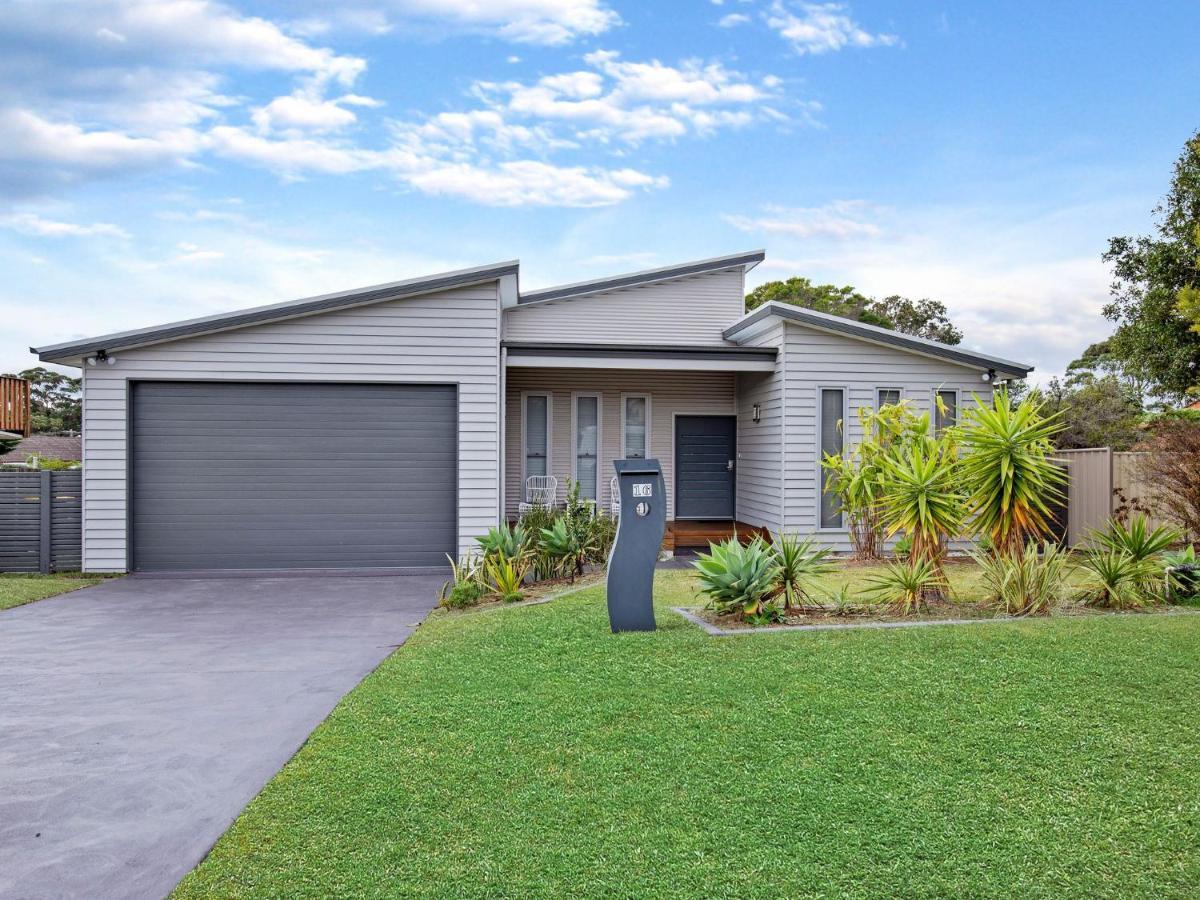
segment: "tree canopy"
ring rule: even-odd
[[[770,301],[787,303],[949,344],[959,344],[964,336],[950,321],[945,303],[924,298],[916,301],[898,295],[892,295],[879,299],[867,297],[851,286],[817,285],[803,277],[793,277],[783,281],[768,282],[752,290],[746,297],[746,310],[752,310]]]

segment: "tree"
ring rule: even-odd
[[[815,285],[807,278],[793,277],[783,281],[768,282],[756,288],[746,296],[746,310],[750,311],[772,301],[791,304],[949,344],[959,344],[963,334],[950,321],[945,304],[925,298],[916,301],[897,295],[876,299],[865,296],[851,286]]]
[[[1178,420],[1161,422],[1144,446],[1146,452],[1138,455],[1138,473],[1142,481],[1148,485],[1152,505],[1159,517],[1166,518],[1185,529],[1191,541],[1200,536],[1200,426],[1193,422]]]
[[[15,377],[25,379],[30,385],[32,428],[33,432],[60,431],[80,431],[82,419],[81,378],[73,378],[39,366],[19,372]]]
[[[1104,308],[1104,315],[1118,326],[1106,343],[1105,360],[1124,374],[1147,385],[1151,393],[1179,402],[1196,383],[1200,361],[1200,333],[1192,329],[1197,322],[1193,300],[1200,281],[1200,241],[1197,237],[1200,226],[1200,131],[1190,138],[1175,165],[1169,192],[1154,210],[1157,221],[1154,236],[1113,237],[1102,259],[1114,267],[1110,301]]]
[[[1065,380],[1053,378],[1041,392],[1047,414],[1061,413],[1062,430],[1055,437],[1056,448],[1066,450],[1093,447],[1109,447],[1117,451],[1127,451],[1141,436],[1138,428],[1143,412],[1139,392],[1114,375],[1082,376],[1076,375]]]

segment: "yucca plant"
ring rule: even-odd
[[[508,603],[519,601],[524,598],[523,586],[529,567],[529,561],[524,558],[511,558],[499,553],[486,558],[485,567],[486,577],[502,601]]]
[[[1049,534],[1052,518],[1050,504],[1062,499],[1066,477],[1062,468],[1053,461],[1053,436],[1062,429],[1061,412],[1048,415],[1043,414],[1044,402],[1035,395],[1027,396],[1014,406],[1005,388],[995,391],[989,405],[974,395],[975,406],[967,410],[958,437],[965,450],[959,466],[960,476],[968,493],[967,510],[976,528],[988,536],[997,554],[1008,555],[1019,553],[1029,540],[1040,540]]]
[[[928,604],[926,598],[932,595],[943,596],[946,589],[946,581],[941,569],[934,560],[913,558],[907,561],[887,563],[883,571],[866,577],[867,588],[864,593],[880,602],[887,604],[889,612],[898,615],[908,615],[919,611]]]
[[[909,558],[913,563],[928,563],[937,577],[932,579],[925,590],[924,600],[943,599],[945,580],[942,567],[946,541],[961,530],[964,516],[963,496],[959,485],[954,445],[947,437],[936,439],[929,438],[910,447],[896,458],[884,460],[884,491],[880,510],[889,537],[902,531],[911,542]]]
[[[1006,556],[977,551],[971,555],[980,567],[990,601],[998,605],[1009,615],[1018,616],[1048,614],[1061,598],[1065,587],[1064,575],[1069,555],[1054,543],[1046,542],[1040,545],[1032,541]]]
[[[700,590],[709,597],[709,607],[720,615],[738,614],[746,618],[761,615],[766,608],[772,605],[771,597],[776,588],[778,577],[778,566],[771,548],[758,536],[744,546],[735,536],[722,543],[710,544],[709,553],[701,553],[693,565],[697,571]]]
[[[1091,606],[1113,609],[1137,609],[1157,603],[1159,599],[1156,589],[1162,572],[1152,560],[1139,560],[1128,553],[1103,547],[1098,547],[1087,550],[1080,565],[1089,573],[1089,579],[1084,588],[1082,598],[1084,603]]]
[[[1104,531],[1094,532],[1091,536],[1094,543],[1113,551],[1126,553],[1139,562],[1156,558],[1183,537],[1178,530],[1168,526],[1161,526],[1151,529],[1145,516],[1134,516],[1127,524],[1113,518]]]
[[[503,522],[497,526],[490,528],[486,534],[476,539],[486,559],[496,556],[502,556],[508,559],[524,558],[530,550],[530,540],[528,532],[519,524],[512,526]]]
[[[783,597],[785,610],[807,610],[811,608],[822,608],[820,603],[811,601],[811,591],[820,578],[833,570],[827,549],[814,546],[814,542],[811,536],[801,539],[794,534],[782,534],[772,546],[772,550],[778,571],[775,593]]]

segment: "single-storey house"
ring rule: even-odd
[[[843,451],[857,439],[855,409],[903,399],[933,410],[940,395],[950,416],[975,393],[987,398],[994,382],[1025,377],[1031,366],[775,302],[745,312],[745,275],[765,254],[755,251],[538,290],[520,290],[518,261],[511,261],[37,348],[39,359],[83,369],[84,569],[95,572],[272,569],[419,570],[442,566],[503,518],[515,518],[532,476],[556,476],[560,501],[570,478],[603,509],[609,508],[614,458],[657,457],[664,468],[668,522],[734,522],[771,531],[809,532],[834,549],[850,548],[842,516],[821,490],[820,453]]]

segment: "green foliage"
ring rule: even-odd
[[[524,558],[510,558],[502,554],[496,554],[485,558],[484,567],[487,580],[504,603],[516,602],[524,599],[523,585],[529,570],[529,561]]]
[[[953,345],[961,342],[962,334],[949,320],[947,308],[944,303],[927,299],[915,301],[895,294],[881,299],[868,298],[850,286],[815,285],[807,278],[793,277],[783,281],[768,282],[756,288],[746,296],[745,304],[747,312],[771,301],[791,304]]]
[[[550,528],[542,529],[538,549],[553,561],[553,568],[559,574],[569,576],[573,580],[576,575],[581,574],[591,548],[588,543],[589,531],[585,522],[581,528],[579,519],[573,520],[564,515],[557,519]]]
[[[542,547],[541,534],[544,529],[551,528],[562,515],[560,510],[545,506],[534,506],[524,513],[517,523],[530,538],[533,574],[536,580],[543,580],[559,576],[558,561],[547,554]]]
[[[876,573],[867,578],[866,594],[880,602],[888,604],[890,612],[901,615],[907,615],[920,611],[925,604],[926,598],[932,595],[942,596],[946,589],[946,581],[942,570],[935,560],[914,558],[906,561],[888,563],[882,572]]]
[[[33,432],[81,431],[82,411],[82,379],[61,374],[39,366],[17,373],[16,377],[24,379],[30,383],[31,424]]]
[[[1193,545],[1189,544],[1177,551],[1166,551],[1161,554],[1160,560],[1167,572],[1169,599],[1176,602],[1195,597],[1200,590],[1200,561]]]
[[[1094,547],[1085,553],[1081,565],[1087,571],[1089,578],[1082,594],[1082,601],[1089,606],[1123,610],[1137,609],[1159,602],[1158,589],[1164,572],[1153,560],[1139,560],[1125,552],[1104,547]]]
[[[821,577],[831,573],[834,567],[829,560],[829,551],[824,548],[816,547],[811,536],[801,539],[794,534],[782,534],[772,546],[777,570],[776,594],[783,596],[785,609],[806,609],[815,586],[819,583]]]
[[[58,471],[75,469],[80,467],[80,462],[73,460],[66,460],[49,457],[41,457],[32,454],[26,458],[26,462],[40,469]]]
[[[1047,614],[1062,598],[1065,588],[1065,571],[1069,554],[1053,543],[1045,542],[1041,546],[1031,541],[1007,555],[996,555],[980,552],[971,554],[981,569],[991,602],[997,604],[1009,614],[1017,616]]]
[[[967,510],[975,528],[989,536],[996,551],[1001,554],[1017,553],[1029,540],[1038,540],[1049,534],[1051,523],[1050,503],[1063,497],[1064,472],[1051,459],[1054,435],[1061,427],[1055,415],[1044,415],[1042,399],[1031,394],[1013,406],[1005,389],[995,391],[990,405],[985,405],[976,394],[974,406],[966,411],[964,424],[959,428],[959,439],[966,450],[958,467],[958,476],[968,493]]]
[[[907,535],[903,535],[894,543],[894,552],[895,556],[901,559],[906,559],[911,555],[912,549],[912,539]]]
[[[476,538],[486,559],[496,556],[502,556],[509,559],[520,559],[525,557],[530,549],[530,536],[520,524],[511,527],[507,522],[503,522],[497,526],[490,528],[486,535]]]
[[[1106,530],[1093,533],[1092,537],[1094,542],[1111,551],[1127,554],[1138,562],[1153,560],[1174,544],[1178,543],[1183,537],[1178,530],[1167,526],[1161,526],[1151,529],[1146,518],[1142,516],[1135,516],[1127,523],[1114,519],[1109,522]]]
[[[4,438],[0,437],[0,455],[6,454],[15,449],[21,443],[22,437],[18,436],[13,438]]]
[[[700,590],[709,597],[709,607],[720,615],[738,614],[744,617],[761,615],[768,606],[772,605],[771,597],[778,585],[778,565],[772,549],[759,537],[743,546],[736,537],[720,544],[710,544],[709,552],[699,554],[694,566],[697,571]]]
[[[590,533],[589,543],[591,548],[589,552],[589,562],[602,565],[606,563],[616,536],[617,520],[602,514],[592,515],[589,523]]]
[[[1111,374],[1096,376],[1089,372],[1064,381],[1054,377],[1041,392],[1045,414],[1056,416],[1062,427],[1054,437],[1055,447],[1065,450],[1108,446],[1115,451],[1128,451],[1139,438],[1139,426],[1144,420],[1140,393],[1136,387]]]
[[[445,593],[440,602],[443,607],[455,609],[465,608],[477,605],[487,593],[487,586],[477,581],[466,581],[456,583]]]
[[[444,584],[440,596],[440,605],[449,608],[461,608],[476,605],[487,592],[487,586],[483,583],[484,574],[483,559],[469,552],[459,560],[447,555],[451,569],[451,579]]]

